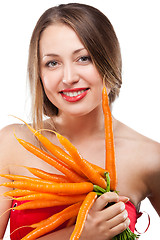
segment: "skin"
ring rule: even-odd
[[[102,80],[98,72],[90,58],[87,51],[73,30],[66,26],[57,24],[48,27],[43,33],[40,42],[40,72],[45,91],[51,102],[59,108],[59,114],[45,122],[45,128],[53,129],[51,127],[53,120],[56,131],[68,138],[77,148],[85,159],[104,168],[105,151],[104,138],[104,123],[101,98],[102,88]],[[153,141],[141,135],[117,120],[113,116],[113,125],[118,181],[117,191],[118,189],[120,197],[115,193],[107,193],[97,199],[89,213],[80,239],[91,240],[109,240],[129,226],[129,221],[127,213],[124,203],[129,199],[138,209],[141,201],[147,196],[160,216],[160,195],[159,191],[160,187],[160,148],[159,143]],[[37,142],[33,136],[24,125],[15,124],[4,128],[0,133],[0,166],[1,172],[31,176],[28,171],[14,165],[24,165],[32,167],[37,167],[46,171],[54,173],[60,173],[53,168],[28,152],[17,142],[13,135],[13,128],[17,136],[38,146]],[[82,88],[89,89],[86,96],[79,101],[72,103],[65,100],[60,92],[65,89],[72,89],[74,88]],[[39,238],[40,239],[69,239],[70,235],[73,230],[73,226]],[[9,216],[9,212],[0,218],[0,238],[4,238],[3,237]],[[0,203],[0,215],[11,206],[11,201],[5,201],[1,196]],[[58,146],[60,145],[54,134],[50,132],[44,132],[45,136]],[[109,208],[104,209],[108,202],[117,202]],[[0,187],[0,195],[7,189]],[[6,180],[0,179],[0,183]]]

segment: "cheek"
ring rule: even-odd
[[[97,86],[97,92],[99,90],[102,95],[103,85],[103,80],[98,71],[95,69],[93,73],[94,78],[93,79],[94,84],[98,85]],[[107,93],[108,95],[110,92],[110,87],[109,89],[106,85]]]
[[[48,80],[50,79],[47,78],[47,77],[43,77],[42,80],[43,85],[45,90],[47,91],[51,90],[54,86],[53,87],[53,82]]]
[[[56,92],[56,81],[54,81],[54,78],[50,75],[52,74],[43,74],[41,77],[43,86],[45,91],[47,95],[52,92],[53,94],[55,90]]]
[[[98,83],[102,83],[102,79],[98,71],[94,65],[92,65],[92,71],[90,71],[90,73],[92,76],[92,77],[94,80],[100,82]]]
[[[57,107],[57,103],[56,99],[57,97],[56,92],[57,94],[57,88],[55,83],[56,82],[52,80],[54,79],[51,79],[45,76],[42,77],[42,82],[46,96],[47,96],[51,103]]]

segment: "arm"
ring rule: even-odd
[[[9,155],[11,155],[11,150],[9,142],[9,133],[8,128],[4,128],[4,129],[0,131],[0,173],[3,173],[8,174],[9,172],[9,166],[8,168],[9,160]],[[2,195],[5,191],[6,193],[6,188],[4,187],[0,187],[0,225],[0,239],[2,239],[4,235],[7,225],[9,218],[10,211],[7,212],[3,215],[2,215],[5,211],[11,207],[12,201],[7,199],[7,201]],[[5,181],[8,181],[1,177],[0,178],[0,184]]]
[[[152,156],[150,156],[150,171],[148,176],[148,180],[147,183],[149,187],[150,193],[149,197],[148,197],[151,203],[159,215],[160,217],[160,144],[158,143],[157,142],[154,146],[154,148],[152,150]]]
[[[7,225],[9,218],[10,211],[7,211],[8,210],[7,209],[11,208],[11,205],[12,201],[8,200],[6,200],[2,197],[0,197],[0,239],[3,239],[3,235],[4,236]],[[0,192],[0,194],[4,194],[2,193],[5,192],[6,190],[6,189],[3,191],[2,189]],[[2,215],[6,210],[7,212],[3,215]],[[1,184],[3,182],[1,181],[0,181]]]
[[[157,212],[160,217],[160,168],[158,173],[154,173],[156,174],[153,176],[152,175],[151,182],[150,184],[153,185],[149,187],[151,187],[151,196],[150,194],[149,199],[154,208]]]
[[[154,175],[151,177],[150,181],[151,195],[148,197],[155,210],[156,210],[159,216],[160,216],[160,167],[158,172],[157,170]],[[159,163],[160,165],[160,161],[159,159]]]
[[[106,193],[97,199],[89,213],[82,233],[80,239],[83,240],[111,240],[113,237],[122,232],[128,227],[130,222],[127,216],[128,216],[124,203],[122,201],[126,202],[127,198],[123,197],[119,197],[116,193]],[[59,231],[49,234],[46,236],[40,237],[39,240],[43,240],[48,239],[46,240],[54,239],[59,240],[63,239],[65,240],[69,240],[69,239],[74,228],[72,225],[71,227],[63,229]],[[105,208],[108,202],[115,202],[117,203],[107,208]]]

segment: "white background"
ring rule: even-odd
[[[86,3],[98,8],[108,16],[114,27],[120,42],[122,52],[123,68],[123,85],[120,96],[114,105],[113,112],[115,117],[144,135],[148,136],[156,141],[160,142],[160,113],[159,109],[160,97],[159,93],[160,89],[160,6],[158,0],[136,0],[132,1],[124,0],[80,0],[72,2]],[[8,0],[4,1],[0,1],[0,128],[17,121],[7,115],[11,114],[16,115],[28,121],[30,112],[30,100],[26,82],[26,72],[29,42],[33,28],[40,15],[49,7],[62,3],[67,3],[70,1],[46,0],[35,0],[31,1],[13,0]],[[147,240],[158,239],[160,225],[159,218],[147,199],[142,202],[141,210],[148,212],[151,218],[151,224],[147,233],[141,236],[140,240]],[[147,225],[147,218],[144,217],[144,224],[140,223],[136,227],[141,230]],[[5,239],[9,239],[9,231],[8,230]]]

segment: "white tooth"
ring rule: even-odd
[[[69,96],[70,97],[74,97],[78,95],[79,95],[85,91],[83,90],[77,92],[76,91],[74,92],[63,92],[63,94]]]
[[[71,91],[69,94],[70,97],[73,97],[74,95],[73,91],[72,93]]]

